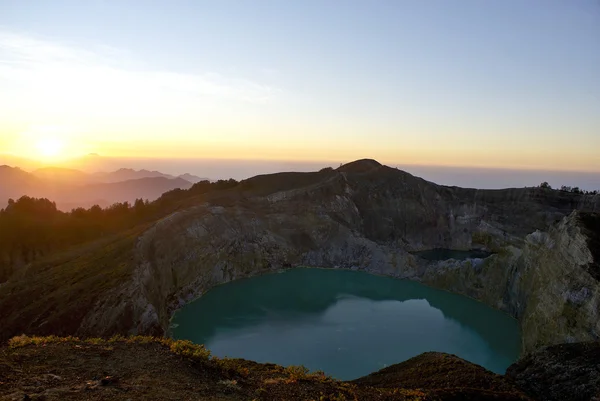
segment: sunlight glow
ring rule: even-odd
[[[36,146],[38,152],[42,157],[47,158],[56,158],[62,155],[64,145],[63,141],[57,138],[43,138],[37,141]]]

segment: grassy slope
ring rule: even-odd
[[[128,279],[135,268],[134,250],[137,239],[154,221],[88,243],[74,245],[69,249],[48,255],[13,274],[7,282],[0,284],[0,343],[14,336],[22,334],[51,335],[74,335],[86,313],[90,310],[102,294]],[[227,189],[192,195],[187,195],[174,201],[158,213],[155,221],[171,213],[210,201],[217,204],[227,204],[240,200],[240,191]]]
[[[14,276],[7,282],[0,286],[0,314],[2,321],[0,328],[0,341],[5,341],[12,336],[24,333],[67,335],[74,334],[86,313],[91,309],[100,295],[128,279],[135,265],[133,249],[137,238],[146,226],[141,226],[120,234],[106,238],[56,254],[34,263]]]

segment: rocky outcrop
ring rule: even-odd
[[[481,260],[439,262],[436,268],[428,269],[421,279],[428,284],[472,297],[510,314],[519,320],[522,330],[523,350],[527,353],[541,346],[569,342],[597,340],[600,336],[600,285],[596,278],[590,274],[590,266],[594,264],[594,257],[588,244],[589,238],[582,220],[594,216],[575,211],[545,231],[536,231],[526,236],[524,242],[518,247],[511,245],[498,249],[498,253],[488,258]]]
[[[595,231],[593,212],[600,209],[600,197],[571,194],[539,188],[480,190],[440,186],[370,160],[363,160],[332,170],[325,169],[317,173],[285,173],[258,177],[242,182],[238,188],[206,198],[206,203],[175,213],[157,222],[138,239],[135,254],[137,267],[132,279],[109,291],[85,317],[79,331],[81,335],[119,332],[160,334],[167,332],[172,312],[216,285],[240,278],[298,266],[357,269],[390,276],[415,280],[478,299],[519,319],[523,330],[523,350],[529,352],[542,345],[597,339],[600,332],[598,313],[600,298],[596,273],[598,257],[593,248]],[[435,248],[466,250],[475,248],[493,251],[495,255],[484,259],[429,261],[415,256],[412,252]]]
[[[527,356],[509,367],[506,373],[507,377],[534,399],[553,401],[561,401],[566,400],[577,401],[600,400],[600,342],[565,344],[550,347],[546,347],[534,354]]]

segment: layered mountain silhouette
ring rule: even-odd
[[[66,181],[72,183],[113,183],[139,179],[154,178],[161,178],[174,179],[179,178],[189,182],[194,183],[204,180],[208,180],[208,178],[198,177],[187,173],[179,176],[167,174],[157,171],[141,170],[137,170],[126,168],[122,168],[113,172],[100,172],[89,174],[75,169],[51,167],[47,167],[34,170],[31,174],[39,178],[56,181]]]
[[[0,166],[0,208],[6,207],[9,198],[17,199],[25,195],[33,197],[51,199],[56,202],[58,208],[62,210],[68,210],[79,207],[87,208],[96,204],[105,207],[117,202],[132,202],[140,198],[152,201],[165,192],[175,189],[188,189],[195,183],[206,179],[188,174],[178,177],[156,171],[126,169],[122,169],[112,172],[103,172],[90,174],[73,169],[49,167],[36,170],[30,173],[16,167]]]
[[[103,172],[91,174],[90,179],[100,182],[118,182],[131,180],[153,178],[181,179],[193,183],[208,179],[195,176],[187,173],[180,176],[175,176],[162,173],[158,171],[151,171],[143,169],[138,170],[123,168],[116,171],[107,173]]]
[[[40,179],[49,181],[62,182],[74,184],[85,184],[90,182],[91,177],[90,175],[78,170],[65,168],[46,167],[35,170],[30,174]]]

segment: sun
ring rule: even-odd
[[[42,157],[47,158],[56,158],[61,156],[63,151],[64,146],[64,142],[57,138],[49,137],[47,138],[43,138],[38,140],[35,145],[38,152]]]

